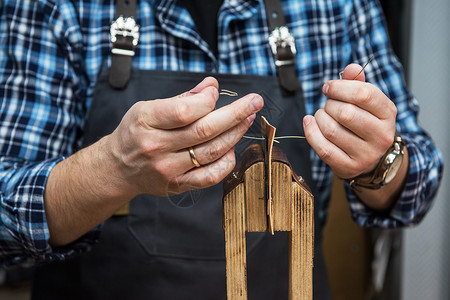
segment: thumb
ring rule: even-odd
[[[201,92],[204,89],[209,86],[214,86],[217,90],[219,87],[218,81],[213,77],[209,76],[209,77],[204,78],[199,84],[190,91],[192,93],[197,93]]]
[[[218,83],[216,79],[212,77],[206,77],[191,90],[170,98],[158,99],[143,101],[139,105],[135,107],[136,113],[140,114],[141,118],[148,127],[163,129],[172,129],[186,126],[203,117],[215,109],[216,103],[219,97],[218,88]]]
[[[213,77],[210,76],[205,78],[193,88],[189,91],[185,92],[174,97],[175,98],[177,98],[189,96],[200,93],[204,90],[209,87],[211,87],[216,90],[218,90],[219,86],[218,81]]]
[[[361,71],[363,67],[357,64],[350,64],[345,68],[343,72],[342,79],[347,80],[356,80],[360,81],[365,82],[365,77],[364,70],[362,73]],[[356,78],[354,77],[359,76]],[[357,74],[360,73],[359,75]]]

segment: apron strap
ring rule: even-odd
[[[136,14],[136,0],[117,0],[116,5],[116,19],[111,26],[112,55],[111,60],[111,66],[109,76],[109,83],[114,88],[121,89],[125,88],[131,76],[132,64],[132,59],[134,55],[134,50],[137,44],[139,37],[139,28],[136,24],[134,18]]]
[[[264,0],[266,15],[270,31],[269,41],[275,61],[279,82],[282,88],[289,92],[293,92],[300,89],[300,83],[298,77],[296,76],[295,61],[296,50],[295,45],[294,38],[287,28],[282,7],[280,0]]]
[[[116,20],[111,26],[111,39],[113,43],[111,64],[111,68],[109,76],[109,82],[112,87],[120,89],[125,88],[130,78],[132,67],[132,58],[134,55],[134,49],[137,44],[139,36],[139,28],[134,21],[134,17],[136,14],[136,0],[117,0],[116,7]],[[296,75],[295,62],[296,49],[294,39],[287,28],[280,0],[264,0],[268,23],[271,33],[269,40],[274,57],[280,85],[285,90],[289,92],[294,92],[300,89],[300,83]],[[131,27],[127,27],[129,18],[133,19]],[[113,32],[114,27],[121,32]],[[119,24],[120,20],[126,24]],[[129,34],[123,34],[126,30]]]

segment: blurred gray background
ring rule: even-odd
[[[411,42],[408,73],[410,86],[420,103],[421,109],[419,119],[424,128],[430,133],[443,154],[445,164],[444,177],[442,185],[433,208],[422,223],[415,228],[404,230],[402,276],[401,288],[402,299],[407,300],[423,299],[432,300],[450,299],[450,189],[448,171],[450,160],[450,64],[449,60],[450,52],[450,0],[414,0],[412,7]]]

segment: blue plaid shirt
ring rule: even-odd
[[[110,50],[109,27],[115,16],[114,1],[86,0],[3,0],[0,4],[0,192],[1,201],[0,265],[11,265],[33,261],[45,261],[63,259],[80,252],[86,251],[97,238],[99,229],[94,230],[67,247],[53,248],[48,245],[49,235],[43,201],[46,180],[54,165],[68,156],[79,146],[83,128],[92,99],[93,89],[102,66],[110,64]],[[398,227],[418,223],[429,209],[439,184],[442,173],[442,158],[429,137],[417,123],[418,104],[405,85],[400,64],[390,48],[383,18],[377,1],[361,0],[282,0],[287,24],[294,36],[298,53],[296,65],[306,101],[306,111],[310,115],[323,106],[326,100],[321,91],[323,83],[336,77],[347,64],[354,62],[363,64],[373,55],[374,59],[366,70],[366,80],[376,85],[398,106],[397,129],[406,142],[410,159],[410,169],[405,190],[389,214],[380,214],[367,208],[347,188],[347,196],[354,219],[362,226]],[[240,74],[276,75],[275,65],[267,40],[269,34],[262,0],[235,0],[225,1],[218,14],[218,56],[215,57],[208,45],[199,35],[192,20],[180,1],[170,0],[139,0],[136,18],[142,34],[133,61],[133,69],[214,72]],[[332,177],[331,170],[312,152],[313,178],[318,186],[319,213],[322,223],[326,217]]]

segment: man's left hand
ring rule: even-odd
[[[318,110],[314,116],[305,116],[303,121],[305,134],[308,142],[322,160],[329,165],[335,174],[341,178],[352,178],[362,174],[369,173],[373,171],[381,158],[393,143],[397,110],[394,104],[382,91],[372,84],[365,82],[364,72],[358,75],[362,67],[353,63],[344,69],[342,80],[332,80],[324,84],[322,91],[328,99],[324,108]]]

